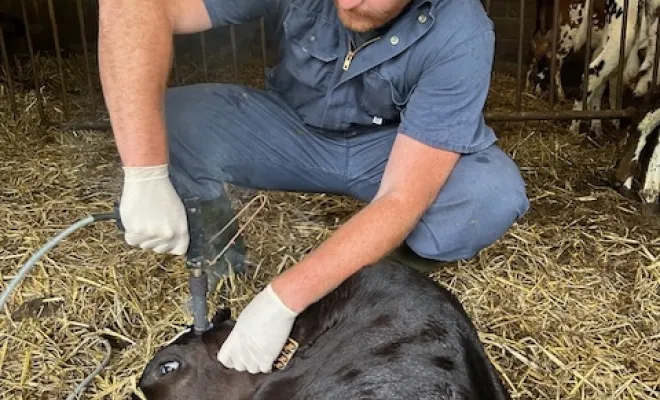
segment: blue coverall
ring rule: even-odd
[[[224,182],[257,189],[333,193],[368,201],[376,194],[395,137],[399,132],[434,147],[458,152],[462,155],[442,190],[405,242],[421,257],[445,262],[469,258],[502,237],[512,224],[527,212],[529,205],[523,180],[515,163],[496,144],[496,135],[484,121],[483,110],[489,89],[495,44],[494,27],[479,0],[415,0],[388,28],[364,36],[349,32],[339,21],[332,0],[204,0],[214,26],[245,23],[263,16],[281,24],[282,60],[266,72],[267,90],[262,90],[234,84],[206,83],[168,89],[165,106],[172,181],[180,194],[212,199],[222,194]],[[349,40],[361,47],[357,52],[349,54]]]

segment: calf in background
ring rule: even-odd
[[[617,190],[626,197],[641,200],[643,205],[642,212],[650,214],[659,213],[658,201],[660,194],[660,89],[656,88],[649,96],[650,100],[648,103],[640,101],[640,105],[632,122],[628,128],[628,137],[624,154],[618,161],[616,171],[613,177],[613,183]]]
[[[629,0],[625,28],[625,40],[623,52],[623,76],[622,88],[631,90],[634,103],[645,95],[650,87],[654,62],[657,25],[657,12],[660,5],[660,0]],[[610,89],[610,107],[613,109],[617,95],[616,91],[622,43],[621,36],[624,26],[623,19],[625,0],[606,0],[606,23],[602,40],[589,65],[587,85],[587,96],[586,101],[588,110],[600,110],[602,98],[606,84]],[[590,130],[597,135],[602,134],[602,125],[600,119],[592,119]],[[576,134],[580,127],[580,120],[574,120],[569,129]],[[576,100],[573,109],[579,111],[583,109],[583,100]]]
[[[536,27],[531,44],[531,63],[527,74],[526,91],[534,91],[537,95],[544,91],[548,90],[550,79],[554,79],[558,100],[564,101],[566,96],[561,77],[565,60],[572,54],[580,52],[585,46],[587,35],[588,21],[586,17],[590,0],[559,0],[559,10],[556,64],[555,76],[551,78],[552,46],[553,35],[556,30],[553,24],[553,12],[554,0],[536,0]],[[605,0],[594,0],[591,44],[592,49],[598,46],[601,41],[605,18]]]

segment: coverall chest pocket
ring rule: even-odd
[[[287,42],[284,63],[292,76],[297,80],[314,89],[325,92],[334,70],[339,53],[337,27],[333,24],[321,18],[316,14],[297,7],[292,7],[283,22],[284,33]]]
[[[407,99],[400,95],[391,79],[384,76],[373,69],[364,74],[363,79],[364,89],[360,101],[361,105],[366,112],[374,117],[379,117],[385,120],[398,120],[401,112],[406,103]]]

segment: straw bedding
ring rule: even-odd
[[[562,122],[495,123],[502,147],[517,161],[528,184],[531,209],[503,238],[476,257],[434,273],[433,278],[456,293],[472,316],[488,352],[515,399],[660,399],[660,230],[657,218],[642,217],[638,203],[620,197],[607,183],[623,137],[609,130],[601,139],[568,134]],[[111,221],[80,229],[47,254],[19,287],[0,317],[0,399],[64,399],[103,359],[105,351],[98,336],[106,337],[114,347],[107,367],[96,377],[82,398],[121,399],[133,392],[140,372],[150,355],[191,319],[184,306],[187,299],[186,273],[181,259],[127,247]],[[104,132],[68,131],[38,127],[35,93],[29,90],[29,69],[21,72],[26,84],[17,83],[21,119],[11,120],[5,85],[0,88],[0,285],[3,289],[22,263],[58,231],[90,213],[110,211],[121,187],[119,161],[111,135]],[[251,256],[260,268],[247,279],[231,277],[221,283],[213,305],[230,305],[235,314],[278,272],[294,264],[362,206],[349,198],[319,194],[233,191]],[[56,65],[52,59],[40,60],[47,114],[56,122],[62,116]],[[72,113],[88,109],[83,64],[71,58],[65,66]],[[516,82],[510,77],[495,75],[488,109],[512,109]],[[259,68],[241,67],[242,82],[259,85]],[[179,70],[185,84],[201,79],[199,67]],[[214,70],[213,80],[230,80],[230,69]],[[526,109],[543,109],[543,102],[525,97]]]

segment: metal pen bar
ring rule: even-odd
[[[84,17],[84,12],[82,4],[82,0],[76,0],[78,13],[81,36],[86,71],[90,102],[91,102],[92,112],[94,115],[96,112],[96,100],[94,94],[91,69],[89,62],[89,54],[87,41],[86,34],[86,29]]]
[[[585,46],[585,57],[583,70],[582,89],[582,106],[583,110],[587,110],[587,98],[589,79],[589,74],[591,59],[592,42],[593,20],[593,5],[594,1],[589,1],[589,4],[587,12],[587,34]]]
[[[238,81],[238,53],[236,40],[235,25],[230,25],[230,35],[232,51],[233,62],[233,66],[234,82],[237,83]]]
[[[7,48],[4,37],[4,33],[1,25],[0,28],[0,51],[2,58],[3,64],[5,68],[8,86],[11,109],[13,114],[13,118],[16,119],[18,118],[18,108],[16,102],[15,96],[15,92],[12,75],[7,52]]]
[[[59,73],[61,84],[62,99],[63,109],[65,119],[69,118],[67,92],[64,73],[63,68],[63,63],[60,50],[58,27],[57,23],[54,9],[53,0],[48,0],[48,6],[52,30]]]
[[[47,126],[49,122],[45,114],[44,100],[40,89],[39,72],[38,66],[34,52],[29,23],[25,1],[21,1],[23,21],[25,27],[27,44],[30,57],[30,61],[33,73],[35,94],[37,98],[37,107],[40,118],[40,123]]]
[[[525,121],[558,120],[591,119],[595,118],[602,119],[614,119],[629,118],[633,116],[636,108],[630,107],[629,108],[617,110],[600,110],[587,112],[570,110],[571,111],[532,111],[510,112],[488,112],[484,113],[485,119],[489,122],[527,122]],[[77,123],[66,123],[58,124],[58,126],[68,129],[91,130],[110,130],[111,128],[109,121],[97,121],[99,122]]]
[[[614,119],[629,118],[633,116],[636,108],[630,107],[629,108],[616,110],[605,110],[583,111],[574,110],[558,111],[543,111],[501,112],[488,112],[484,113],[485,119],[489,122],[497,121],[502,122],[518,122],[540,120],[577,120],[600,119]]]
[[[206,53],[205,33],[201,31],[199,35],[200,39],[200,43],[202,55],[202,60],[204,76],[204,79],[207,83],[209,79],[208,74],[208,69]]]
[[[551,28],[552,32],[551,58],[550,75],[550,95],[549,93],[550,108],[554,110],[555,102],[555,98],[556,84],[555,79],[557,67],[557,50],[558,44],[559,26],[559,0],[554,0],[553,11],[553,23]]]
[[[524,24],[525,0],[520,0],[519,31],[519,36],[518,41],[519,45],[518,49],[517,72],[516,104],[516,110],[520,112],[522,108],[523,74],[523,65],[522,67],[524,36]]]
[[[265,22],[265,18],[263,16],[260,20],[261,38],[262,64],[263,62],[264,73],[265,75],[265,71],[268,65],[267,60],[266,34]],[[265,83],[266,79],[264,74],[264,89],[265,87]]]
[[[656,26],[656,39],[654,59],[651,85],[649,89],[646,94],[647,101],[650,101],[651,93],[653,93],[657,90],[658,72],[659,68],[658,64],[660,60],[660,16],[655,20]]]
[[[175,86],[179,86],[180,84],[180,79],[177,61],[176,52],[176,48],[175,41],[173,41],[172,44],[172,64],[173,76],[175,84]]]
[[[55,123],[52,125],[60,129],[65,130],[82,130],[105,131],[111,131],[111,125],[109,121],[103,119],[103,121],[71,122],[59,123]]]
[[[625,62],[625,50],[627,27],[628,10],[629,4],[629,0],[624,0],[623,20],[623,24],[621,32],[621,37],[619,57],[619,62],[617,74],[616,97],[616,104],[615,106],[617,109],[622,107],[623,95],[623,73]],[[611,104],[610,107],[614,107]]]

